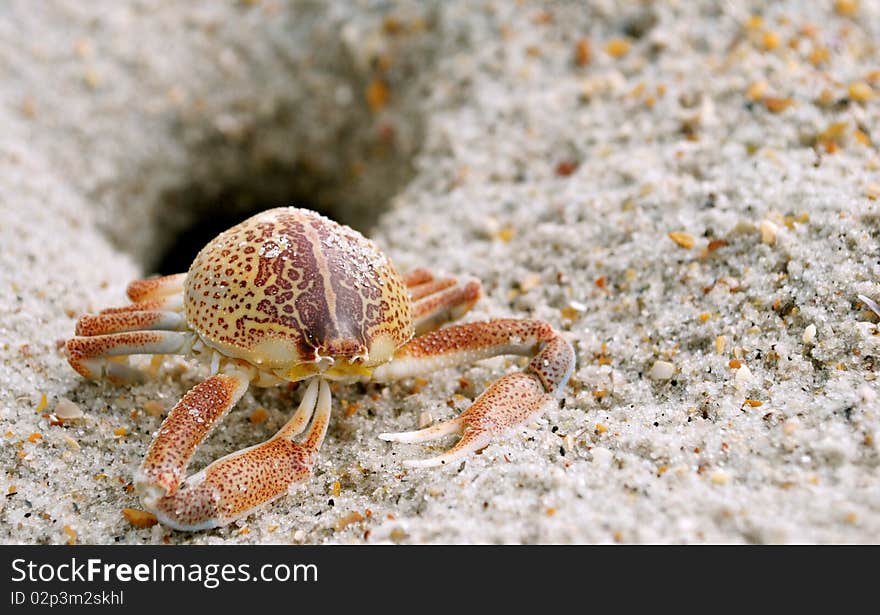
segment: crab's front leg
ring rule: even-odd
[[[296,413],[286,425],[267,441],[222,457],[180,483],[180,479],[197,445],[207,434],[213,424],[240,398],[248,384],[243,372],[215,376],[196,387],[182,399],[163,424],[134,482],[147,509],[155,513],[162,524],[181,530],[199,530],[224,525],[247,514],[259,505],[269,502],[286,493],[291,485],[308,477],[316,454],[322,443],[330,420],[331,400],[329,387],[325,381],[316,379],[311,382]],[[309,423],[314,412],[314,420],[303,442],[293,441]]]
[[[461,438],[451,449],[434,458],[404,462],[411,466],[434,466],[453,462],[489,445],[492,439],[510,427],[522,424],[556,404],[574,368],[575,356],[572,347],[545,321],[500,319],[448,327],[417,337],[400,349],[391,362],[376,369],[373,375],[377,381],[389,381],[420,375],[455,365],[504,354],[535,356],[524,372],[507,375],[496,381],[464,412],[455,418],[418,431],[380,434],[384,440],[412,443],[430,441],[453,433],[461,433]]]

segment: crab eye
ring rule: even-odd
[[[305,329],[303,332],[303,336],[305,341],[308,346],[312,348],[316,348],[319,346],[319,342],[311,330]]]

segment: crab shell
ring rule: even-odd
[[[354,230],[309,210],[287,207],[264,211],[223,232],[200,251],[189,270],[184,285],[186,318],[190,327],[200,336],[203,342],[229,358],[241,359],[288,380],[298,380],[315,373],[338,378],[369,376],[370,368],[390,360],[395,350],[414,336],[411,303],[401,276],[374,244]]]

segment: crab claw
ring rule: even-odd
[[[285,494],[292,485],[309,477],[316,454],[322,443],[329,423],[331,407],[331,395],[327,381],[315,379],[309,386],[297,412],[286,425],[267,441],[220,458],[201,471],[189,477],[176,489],[167,495],[159,496],[155,490],[146,489],[142,491],[142,500],[146,508],[155,514],[161,523],[178,530],[195,531],[221,526],[246,515],[258,506],[272,501]],[[292,439],[303,431],[315,412],[311,427],[302,442],[296,442]]]
[[[458,432],[462,435],[455,445],[440,455],[428,459],[403,461],[404,465],[411,467],[433,467],[455,462],[488,446],[494,437],[553,406],[557,401],[555,397],[546,393],[539,379],[534,374],[516,373],[504,377],[492,384],[467,410],[457,417],[417,431],[397,433],[384,433],[379,436],[382,440],[406,443],[426,443]]]
[[[534,328],[539,332],[535,337],[544,337],[541,350],[528,366],[526,372],[510,374],[498,380],[479,396],[467,410],[457,417],[417,431],[379,434],[382,440],[406,443],[423,443],[436,440],[450,434],[462,434],[455,445],[440,455],[422,460],[408,460],[403,463],[410,467],[431,467],[452,463],[488,446],[494,438],[510,428],[524,423],[555,405],[572,372],[574,364],[574,352],[571,346],[546,324]],[[482,332],[504,335],[517,330],[507,322],[497,321],[488,323],[473,323],[470,327],[482,327]],[[509,352],[510,346],[495,345]],[[435,350],[442,346],[427,344]]]

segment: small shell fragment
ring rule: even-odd
[[[794,100],[790,98],[772,97],[765,97],[763,100],[764,104],[768,111],[775,113],[780,113],[782,112],[794,104]]]
[[[876,302],[864,295],[861,294],[856,297],[861,301],[878,316],[880,316],[880,306]]]
[[[567,305],[560,310],[562,317],[568,320],[572,320],[573,321],[579,319],[586,311],[586,305],[577,301],[570,301]]]
[[[668,237],[678,245],[683,248],[690,249],[695,245],[695,240],[694,236],[688,233],[680,231],[673,231],[668,233]]]
[[[65,421],[78,419],[83,417],[84,413],[78,405],[66,398],[62,397],[58,401],[55,407],[54,412],[55,416],[60,420]]]
[[[335,526],[336,532],[341,531],[351,524],[363,521],[364,517],[360,512],[354,511],[342,517],[336,521]]]

